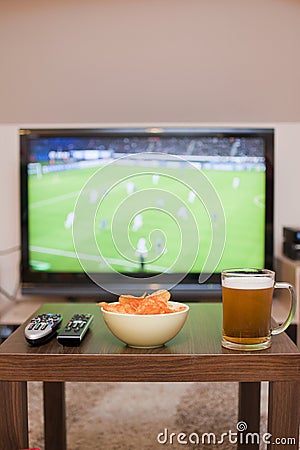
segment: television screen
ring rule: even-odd
[[[77,294],[96,293],[102,291],[116,294],[128,291],[163,287],[207,292],[220,286],[220,270],[231,267],[272,267],[273,256],[273,129],[212,129],[171,127],[165,128],[58,129],[20,129],[21,163],[21,210],[22,250],[21,273],[23,292]]]

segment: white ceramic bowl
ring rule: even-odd
[[[151,348],[160,347],[170,340],[175,337],[182,328],[187,318],[189,310],[189,306],[182,303],[169,301],[168,305],[173,308],[183,306],[184,310],[178,312],[163,314],[140,315],[136,314],[124,314],[116,312],[105,311],[102,307],[101,309],[105,323],[112,333],[119,339],[131,347],[138,348]]]

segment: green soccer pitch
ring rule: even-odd
[[[33,174],[29,176],[29,224],[30,264],[34,270],[59,272],[64,271],[76,272],[85,270],[91,272],[105,271],[132,272],[143,271],[158,272],[200,272],[210,250],[213,229],[216,233],[222,224],[220,213],[208,215],[205,200],[194,196],[186,183],[180,183],[183,168],[165,168],[163,174],[156,178],[153,173],[129,176],[133,172],[128,167],[115,165],[114,170],[119,181],[112,186],[108,172],[98,168],[80,168],[43,174]],[[221,260],[216,268],[212,267],[212,271],[228,267],[262,267],[264,258],[265,172],[239,171],[201,171],[210,180],[218,195],[224,212],[226,223],[224,248]],[[75,242],[83,268],[78,259],[73,242],[72,225],[79,219],[82,233],[77,233]],[[90,236],[85,233],[85,221],[93,221],[93,231]],[[84,188],[85,184],[96,173],[98,182]],[[79,194],[83,200],[79,212],[75,207]],[[154,172],[154,168],[149,168],[149,172]],[[195,176],[195,168],[190,175]],[[95,241],[98,247],[95,253]]]

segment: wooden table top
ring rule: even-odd
[[[63,327],[75,312],[94,313],[94,319],[87,334],[79,347],[68,347],[60,345],[54,337],[49,343],[36,347],[29,346],[24,337],[24,329],[28,321],[19,327],[0,347],[0,380],[23,381],[182,381],[300,381],[300,351],[285,333],[273,337],[272,347],[266,350],[243,352],[221,348],[222,308],[221,303],[191,303],[189,316],[185,325],[178,335],[163,347],[152,349],[131,349],[113,336],[104,323],[99,306],[89,303],[49,303],[42,306],[36,313],[49,312],[63,314]]]

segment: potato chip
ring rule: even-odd
[[[171,295],[169,291],[164,289],[163,290],[159,290],[154,292],[151,294],[147,296],[147,298],[151,298],[166,302],[170,299]]]
[[[104,302],[97,304],[107,311],[120,313],[125,314],[149,315],[152,314],[167,314],[177,312],[184,310],[183,305],[177,308],[173,308],[169,307],[168,302],[171,296],[170,291],[164,289],[158,290],[148,295],[145,293],[140,297],[133,296],[128,294],[119,296],[118,303],[111,304]]]

